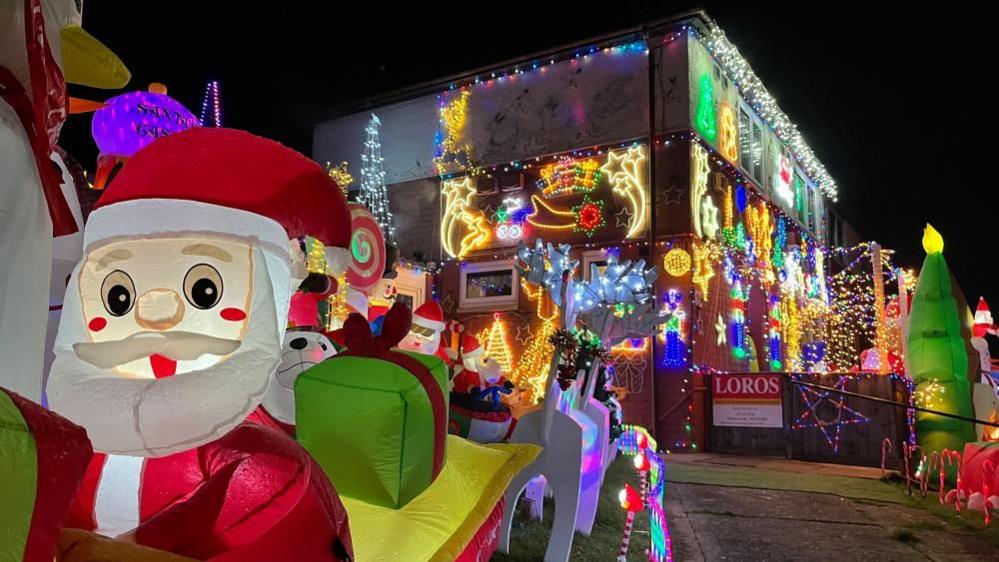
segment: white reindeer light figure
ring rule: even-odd
[[[573,277],[579,261],[569,258],[569,245],[555,247],[549,242],[546,253],[544,242],[539,239],[532,250],[522,241],[517,254],[523,265],[518,267],[521,278],[527,282],[542,285],[561,312],[561,328],[567,331],[575,327],[577,316],[582,316],[607,347],[625,338],[650,336],[667,317],[654,310],[651,286],[657,275],[655,268],[646,270],[644,261],[619,264],[612,257],[603,275],[594,266],[589,284],[577,282]],[[561,392],[554,383],[562,350],[556,349],[553,354],[542,408],[521,416],[510,442],[539,444],[544,448],[541,455],[512,481],[507,491],[500,540],[500,550],[509,552],[510,527],[517,500],[527,484],[537,476],[544,476],[553,493],[555,504],[554,522],[545,561],[562,562],[569,559],[575,529],[587,534],[591,531],[605,466],[601,466],[597,486],[588,486],[582,499],[580,488],[584,462],[581,424],[557,408]],[[572,413],[590,418],[599,428],[599,460],[609,458],[606,452],[609,420],[606,408],[593,406],[592,394],[598,361],[593,362],[587,387],[581,397],[582,411]],[[567,392],[580,392],[574,384]]]

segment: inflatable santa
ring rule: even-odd
[[[439,357],[449,366],[453,363],[453,359],[449,357],[442,345],[442,334],[446,327],[443,310],[438,302],[428,301],[415,310],[413,314],[410,332],[399,344],[399,348],[405,351],[412,351],[429,355],[435,355]]]
[[[342,272],[348,260],[349,218],[342,193],[315,162],[274,142],[231,129],[196,128],[159,139],[136,154],[98,201],[85,229],[84,256],[69,281],[47,390],[51,408],[86,428],[96,451],[67,524],[197,559],[334,561],[351,556],[346,516],[328,478],[302,447],[282,432],[245,420],[259,404],[279,364],[291,293],[306,275],[291,264],[302,263],[298,238],[308,234],[324,242],[332,269]]]
[[[0,265],[0,362],[4,367],[0,377],[0,384],[36,402],[41,400],[43,363],[53,235],[62,236],[75,232],[77,227],[72,211],[60,192],[61,177],[50,159],[67,111],[66,81],[102,88],[121,88],[131,77],[117,57],[81,28],[82,2],[70,0],[7,0],[0,3]]]

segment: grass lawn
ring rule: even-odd
[[[572,560],[600,560],[611,561],[616,558],[622,537],[626,514],[620,506],[617,496],[626,481],[639,490],[640,480],[633,467],[631,457],[620,456],[609,468],[604,481],[594,527],[590,536],[585,536],[577,532],[573,541]],[[542,561],[547,546],[554,509],[554,503],[546,498],[543,521],[527,521],[515,517],[511,536],[510,555],[496,553],[491,560],[498,561]],[[628,561],[646,561],[644,553],[649,544],[649,522],[646,512],[640,512],[635,518],[629,552]]]

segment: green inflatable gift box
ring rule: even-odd
[[[411,320],[410,310],[400,303],[393,306],[386,315],[381,335],[372,338],[369,323],[360,315],[351,315],[344,324],[344,335],[347,351],[323,362],[300,375],[295,384],[297,439],[326,471],[339,494],[380,506],[400,508],[417,496],[431,484],[443,468],[447,430],[448,400],[448,373],[444,362],[437,357],[392,349],[409,331]]]

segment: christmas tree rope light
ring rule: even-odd
[[[381,123],[377,115],[372,113],[369,122],[365,129],[366,138],[361,158],[361,167],[360,174],[361,180],[360,189],[357,195],[357,201],[366,206],[375,218],[384,235],[387,245],[395,246],[395,228],[393,224],[393,216],[389,207],[389,201],[385,180],[384,159],[381,154],[381,145],[379,135],[379,130]]]

